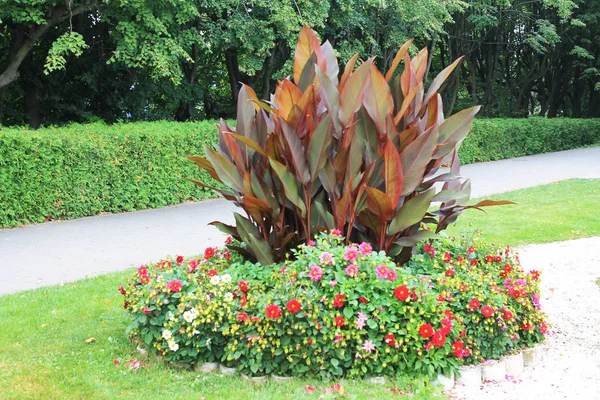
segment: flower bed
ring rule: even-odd
[[[543,341],[547,326],[539,305],[539,272],[524,273],[510,248],[500,249],[473,240],[444,238],[421,245],[408,263],[399,268],[384,252],[374,252],[368,243],[344,245],[343,238],[334,231],[297,248],[285,263],[263,266],[244,261],[233,250],[208,248],[202,257],[187,259],[179,257],[140,267],[127,286],[119,288],[125,297],[125,307],[133,318],[128,332],[134,340],[151,348],[170,362],[193,364],[216,361],[250,376],[270,374],[281,376],[316,376],[321,378],[411,375],[427,376],[450,375],[461,365],[494,359]]]

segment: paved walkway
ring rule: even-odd
[[[52,222],[5,230],[0,230],[0,295],[70,281],[136,266],[172,254],[191,255],[201,253],[205,247],[222,244],[223,235],[215,228],[206,225],[214,220],[233,222],[232,212],[235,208],[229,202],[218,199],[152,210],[99,216],[61,222]],[[596,147],[464,166],[460,174],[472,179],[472,198],[573,178],[600,178],[600,147]]]

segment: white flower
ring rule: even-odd
[[[189,310],[194,316],[194,319],[198,317],[199,315],[199,313],[197,309],[193,308]]]
[[[168,342],[169,347],[171,351],[175,352],[179,349],[179,345],[173,340],[172,340]]]
[[[170,331],[166,329],[164,331],[163,329],[162,336],[163,338],[168,341],[171,339],[172,335],[171,331]]]
[[[210,338],[206,339],[205,345],[206,343],[207,347],[211,342],[211,338]]]
[[[211,277],[210,282],[210,283],[214,285],[218,285],[220,282],[220,277],[217,275],[215,275]]]
[[[170,321],[174,321],[175,319],[174,314],[170,311],[169,310],[168,314],[167,314]]]
[[[187,311],[183,313],[183,317],[185,321],[189,323],[193,322],[193,321],[196,317],[192,312],[188,311]]]
[[[230,292],[227,293],[223,296],[225,301],[227,302],[231,302],[232,301],[234,297],[232,293]]]
[[[201,333],[197,330],[194,330],[192,333],[193,336],[200,334]]]
[[[222,278],[220,278],[223,283],[229,283],[233,280],[232,279],[231,275],[227,274],[225,274],[220,277]]]

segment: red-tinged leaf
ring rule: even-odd
[[[220,189],[217,188],[206,184],[200,181],[188,178],[183,178],[186,180],[195,184],[199,186],[213,190],[217,192],[220,192]]]
[[[236,140],[232,137],[230,133],[224,133],[222,136],[222,140],[225,144],[227,148],[231,158],[234,164],[238,169],[241,175],[246,171],[246,163],[250,155],[248,153],[244,154],[240,146]]]
[[[425,97],[424,104],[427,104],[429,101],[439,89],[443,83],[453,71],[460,62],[462,61],[463,57],[459,57],[459,58],[446,68],[438,74],[430,86]]]
[[[394,215],[394,211],[390,197],[384,193],[377,189],[369,187],[365,187],[367,202],[369,210],[383,221],[386,222],[390,221]]]
[[[468,201],[470,197],[468,193],[463,192],[459,190],[442,190],[436,194],[432,200],[432,203],[435,202],[447,203],[451,201],[455,202]]]
[[[467,209],[474,208],[478,209],[482,207],[496,206],[503,205],[514,205],[518,203],[506,200],[484,200],[475,204],[464,207],[464,209]]]
[[[416,108],[413,101],[419,90],[422,90],[423,85],[420,81],[419,85],[415,86],[404,98],[400,110],[394,118],[394,122],[397,126],[403,118],[405,119],[407,111],[412,111]],[[412,108],[408,108],[411,106],[412,104]]]
[[[382,222],[380,218],[373,213],[367,209],[362,212],[358,215],[358,222],[362,225],[370,229],[376,237],[376,240],[378,243],[381,232]]]
[[[337,87],[338,82],[339,66],[338,61],[331,43],[327,40],[321,47],[322,52],[326,67],[325,72],[331,82]]]
[[[369,81],[368,77],[372,63],[372,59],[370,59],[362,64],[351,74],[343,88],[340,92],[340,103],[339,118],[342,125],[347,126],[351,123],[354,115],[362,105],[364,92]]]
[[[438,147],[435,152],[434,158],[438,159],[447,155],[456,147],[461,143],[463,139],[467,136],[471,129],[475,115],[479,112],[481,106],[476,106],[461,111],[453,115],[447,119],[440,125],[439,130]]]
[[[411,67],[415,74],[417,82],[422,82],[425,72],[426,72],[428,56],[428,52],[427,48],[423,48],[411,61]]]
[[[326,162],[323,168],[319,174],[319,178],[323,186],[327,192],[330,198],[333,198],[337,196],[336,189],[336,175],[334,165],[330,162]]]
[[[390,91],[389,85],[382,74],[374,64],[371,64],[369,74],[369,81],[365,89],[363,101],[365,108],[375,123],[381,135],[387,134],[386,117],[393,109],[393,98]]]
[[[360,141],[356,135],[353,138],[349,151],[345,176],[346,181],[348,182],[350,178],[354,179],[358,174],[363,164],[362,151],[362,147]]]
[[[263,148],[257,143],[248,137],[242,136],[236,133],[231,133],[231,136],[240,142],[246,145],[265,157],[267,157],[267,155]]]
[[[242,197],[243,203],[246,208],[256,210],[267,214],[271,214],[273,210],[266,202],[258,198],[251,196],[246,195]]]
[[[418,127],[413,126],[399,133],[399,140],[400,146],[398,151],[401,155],[409,144],[410,144],[415,140],[419,133],[419,131]]]
[[[387,72],[385,76],[386,81],[390,81],[397,67],[401,61],[404,57],[413,41],[413,39],[410,39],[410,40],[404,43],[399,50],[394,58],[394,59],[390,68]]]
[[[314,52],[308,60],[303,70],[299,81],[295,81],[299,89],[304,92],[306,88],[313,84],[315,77],[315,66],[317,66],[317,57]]]
[[[319,81],[319,96],[323,101],[332,119],[335,130],[334,136],[338,139],[342,136],[342,129],[339,120],[338,111],[339,109],[340,99],[338,90],[334,83],[329,78],[318,66],[315,66],[316,75]]]
[[[296,86],[287,78],[277,86],[275,93],[275,103],[278,107],[278,113],[283,119],[287,120],[292,113],[295,106],[303,95],[302,91]]]
[[[434,126],[416,138],[413,142],[409,144],[401,154],[402,167],[404,179],[402,195],[406,195],[412,192],[415,188],[419,186],[423,180],[425,170],[431,159],[431,157],[436,147],[439,133],[437,126]]]
[[[397,150],[393,143],[388,139],[384,149],[384,177],[386,192],[391,201],[392,208],[395,208],[402,193],[404,177],[402,162]]]
[[[422,183],[419,187],[420,190],[425,190],[430,188],[436,183],[440,182],[460,181],[460,176],[453,173],[445,173],[436,176]]]
[[[311,175],[310,175],[308,166],[306,161],[305,150],[294,129],[288,125],[285,121],[281,121],[283,134],[283,138],[285,139],[297,179],[304,184],[307,184],[310,180]]]
[[[239,235],[236,229],[236,227],[229,225],[226,224],[219,221],[214,221],[207,224],[210,225],[215,226],[218,230],[227,235],[233,236],[235,237],[239,237]]]
[[[351,203],[352,183],[352,178],[350,178],[347,183],[344,189],[340,198],[333,201],[334,205],[334,217],[336,228],[342,230],[346,224]]]
[[[206,146],[204,148],[207,159],[211,162],[220,181],[234,190],[240,193],[243,193],[243,187],[241,186],[242,178],[238,170],[227,158]]]
[[[243,85],[238,94],[237,110],[236,133],[249,138],[253,140],[257,140],[256,126],[255,119],[256,113],[259,109],[257,104],[252,101],[252,98],[256,98],[256,95],[252,88],[246,85]]]
[[[307,158],[311,180],[311,181],[315,181],[323,168],[327,159],[328,153],[329,155],[328,149],[333,137],[331,133],[331,117],[327,114],[319,123],[309,142],[307,153]]]
[[[373,121],[364,108],[361,108],[357,113],[358,120],[355,126],[355,130],[356,134],[363,144],[365,149],[365,151],[368,155],[372,155],[377,153],[378,147],[378,136],[377,129]]]
[[[269,159],[269,162],[272,168],[279,178],[281,182],[286,196],[301,212],[302,217],[305,218],[306,216],[306,209],[305,204],[301,198],[299,194],[299,190],[296,178],[294,176],[284,165],[273,159]]]
[[[195,163],[199,168],[204,169],[208,172],[211,177],[218,181],[221,181],[214,169],[212,164],[205,158],[200,156],[187,156],[187,158]]]
[[[425,192],[418,194],[414,197],[407,200],[396,214],[388,226],[387,231],[387,235],[394,235],[420,222],[425,215],[431,203],[432,198],[435,196],[435,190],[432,189]]]
[[[341,93],[346,83],[346,82],[352,73],[357,60],[358,60],[359,54],[357,53],[346,63],[345,68],[339,83],[338,88],[339,92]]]
[[[433,96],[427,105],[427,123],[426,127],[427,129],[436,124],[440,124],[444,122],[443,104],[441,95],[438,93],[434,96]]]
[[[405,55],[404,70],[400,76],[400,80],[402,92],[405,97],[411,91],[413,87],[417,86],[415,73],[412,69],[411,63],[410,61],[410,57],[407,52]]]
[[[317,54],[317,59],[323,59],[323,57],[320,42],[315,33],[305,24],[300,33],[295,52],[293,73],[295,82],[298,83],[305,66],[313,53]],[[319,62],[319,66],[323,63]],[[322,69],[325,69],[324,64]]]

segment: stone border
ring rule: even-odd
[[[458,376],[453,375],[449,376],[439,375],[432,382],[433,387],[442,386],[444,391],[450,390],[456,385],[471,387],[478,386],[489,381],[504,381],[507,375],[516,377],[524,373],[524,368],[536,365],[542,360],[544,347],[542,342],[533,347],[526,348],[515,354],[503,356],[500,360],[488,360],[482,363],[474,365],[465,365],[458,368]],[[195,363],[192,370],[202,373],[213,373],[217,371],[226,376],[233,376],[238,374],[237,369],[226,366],[217,362],[206,362],[201,364]],[[255,384],[263,384],[271,380],[275,382],[291,381],[295,377],[279,376],[274,374],[254,377],[241,374],[243,378]],[[386,377],[376,377],[364,378],[367,384],[386,384]],[[136,349],[143,357],[148,357],[148,350],[138,345]],[[174,364],[176,369],[192,369],[192,364]]]

